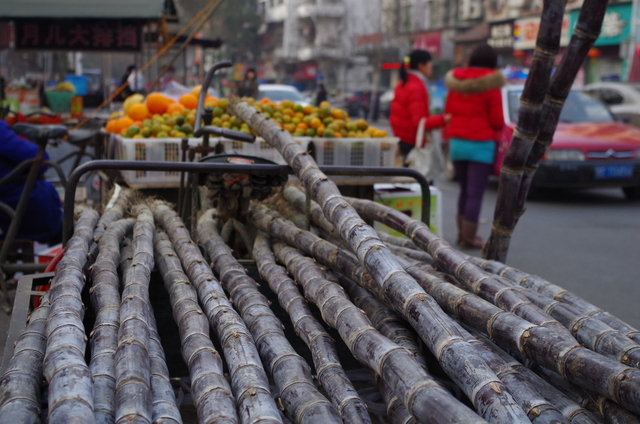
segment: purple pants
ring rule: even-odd
[[[492,165],[478,162],[466,161],[453,161],[456,176],[460,184],[460,191],[458,201],[458,215],[463,215],[466,220],[477,224],[482,204],[482,198],[488,182],[488,179],[492,169]]]

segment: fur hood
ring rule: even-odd
[[[445,77],[445,84],[448,89],[465,94],[473,94],[487,91],[493,89],[500,88],[506,84],[506,80],[503,74],[499,71],[480,68],[458,68],[448,72]]]

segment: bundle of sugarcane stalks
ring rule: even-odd
[[[429,230],[427,225],[375,202],[344,197],[288,133],[243,102],[235,101],[230,107],[281,152],[300,179],[274,191],[268,200],[254,203],[240,216],[227,217],[213,208],[201,212],[192,234],[170,204],[125,190],[117,194],[101,216],[91,209],[79,209],[75,230],[46,295],[14,347],[14,356],[0,382],[0,422],[5,423],[190,423],[536,423],[640,423],[640,331],[559,286],[500,263],[464,255]],[[407,237],[379,236],[364,220],[382,222]]]
[[[79,209],[75,230],[47,292],[14,347],[14,356],[0,382],[0,423],[312,423],[565,424],[596,423],[621,424],[640,423],[640,331],[557,285],[497,262],[463,255],[419,221],[372,201],[344,198],[311,157],[282,129],[248,104],[234,98],[228,108],[281,153],[300,181],[274,191],[267,201],[256,202],[237,216],[225,216],[223,200],[215,199],[190,232],[171,205],[126,191],[117,193],[101,216],[91,209]],[[535,167],[539,149],[543,153],[557,118],[537,134],[540,116],[557,117],[573,67],[566,65],[553,78],[546,100],[533,83],[526,87],[519,138],[506,161],[508,189],[517,193],[522,182],[526,196],[527,176],[522,176],[524,165]],[[565,1],[545,2],[543,48],[536,52],[535,73],[546,88],[556,45]],[[587,0],[567,57],[578,58],[593,39],[607,1]],[[379,235],[367,222],[378,221],[403,234],[406,238]],[[519,200],[505,216],[512,216],[497,227],[507,239],[514,225],[512,214],[523,206]],[[542,149],[531,148],[536,138]]]

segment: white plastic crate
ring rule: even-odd
[[[309,144],[308,150],[311,150],[316,162],[321,166],[361,166],[384,167],[394,167],[398,140],[400,139],[394,138],[313,138]]]
[[[125,138],[115,135],[116,154],[118,159],[131,161],[164,162],[180,162],[182,157],[181,144],[181,139],[177,138],[147,139],[139,139]],[[167,171],[122,171],[122,176],[130,187],[135,188],[162,188],[179,187],[180,179],[180,173]],[[202,140],[193,138],[189,140],[189,145],[193,147],[197,146]],[[210,141],[213,146],[218,140],[215,139]]]

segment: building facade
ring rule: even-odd
[[[386,89],[395,85],[400,64],[411,49],[420,48],[429,51],[434,58],[434,78],[440,78],[452,67],[464,64],[473,48],[478,45],[488,43],[498,51],[500,66],[515,66],[528,67],[531,62],[542,11],[542,0],[259,0],[263,24],[261,31],[263,46],[262,76],[267,80],[294,83],[304,88],[313,88],[318,81],[323,81],[329,90],[349,91]],[[631,26],[632,5],[630,1],[612,0],[609,5],[601,36],[590,53],[580,80],[587,82],[599,80],[626,80],[636,47]],[[569,41],[583,0],[568,0],[563,25],[560,60]]]

